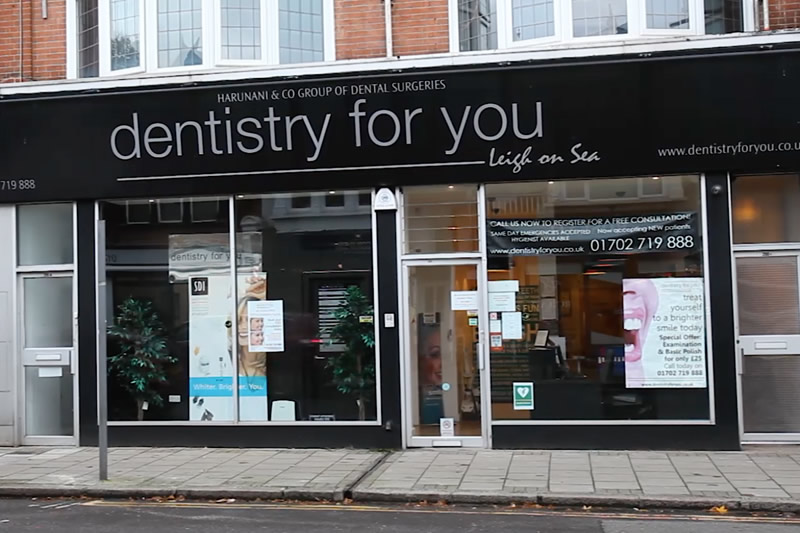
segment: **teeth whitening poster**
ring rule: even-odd
[[[702,278],[675,278],[653,279],[632,278],[623,280],[623,318],[626,388],[705,388],[707,384],[705,330],[704,284]]]
[[[189,305],[189,379],[190,421],[228,421],[233,420],[232,384],[233,366],[230,349],[229,332],[226,324],[230,317],[230,276],[197,276],[189,279],[190,288]]]
[[[265,354],[249,352],[248,346],[248,303],[266,299],[266,273],[256,273],[238,276],[237,317],[232,317],[233,302],[230,279],[227,275],[190,277],[189,306],[189,380],[190,420],[209,421],[233,421],[233,376],[235,365],[232,357],[234,341],[239,343],[238,382],[240,400],[239,415],[241,420],[267,420],[267,383]]]

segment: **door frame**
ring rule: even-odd
[[[762,244],[754,244],[732,245],[733,294],[736,342],[737,389],[739,393],[739,423],[740,443],[745,444],[795,444],[800,443],[800,432],[777,433],[753,432],[746,432],[744,425],[744,411],[746,407],[743,383],[745,372],[745,351],[743,337],[754,337],[750,335],[742,335],[739,324],[739,304],[737,266],[737,259],[748,257],[796,257],[798,266],[798,280],[800,280],[800,249],[796,244],[784,243],[766,243]],[[775,335],[776,338],[786,337],[790,335]]]
[[[19,407],[18,412],[18,442],[22,445],[41,446],[76,446],[79,441],[79,402],[78,357],[78,323],[77,310],[78,298],[76,272],[73,267],[67,268],[58,268],[48,271],[32,271],[27,270],[18,272],[16,281],[18,298],[17,302],[18,324],[17,329],[18,333],[17,354],[19,363],[17,372],[19,385],[17,394]],[[26,420],[26,391],[25,371],[28,366],[36,368],[36,365],[26,365],[24,356],[27,349],[25,341],[25,328],[24,309],[25,305],[24,284],[25,279],[43,279],[46,278],[70,278],[72,282],[72,313],[71,318],[72,346],[59,348],[71,348],[70,364],[61,366],[68,368],[73,380],[72,406],[73,420],[73,432],[71,436],[28,435]]]
[[[401,392],[401,402],[403,425],[403,447],[462,447],[485,448],[491,447],[491,395],[489,374],[488,337],[485,328],[488,323],[487,300],[487,276],[485,260],[472,254],[462,256],[448,253],[447,257],[407,259],[402,259],[400,271],[401,300],[399,304],[399,312],[401,323],[401,373],[404,377]],[[478,367],[480,390],[481,436],[453,437],[433,437],[413,436],[413,382],[411,371],[411,336],[409,298],[409,267],[421,267],[462,266],[464,265],[476,267],[478,302]]]

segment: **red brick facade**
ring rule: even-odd
[[[357,59],[383,57],[386,55],[385,13],[384,0],[335,0],[335,12],[336,52],[337,59]]]
[[[401,0],[393,2],[392,14],[393,56],[402,56],[449,52],[449,33],[448,0]]]
[[[385,2],[391,2],[393,55],[401,56],[449,52],[449,0],[335,0],[336,59],[348,60],[386,57]],[[0,0],[0,82],[36,81],[66,78],[66,2],[75,0],[47,0],[47,19],[43,18],[41,0]],[[769,29],[775,30],[800,28],[800,0],[771,0]]]
[[[43,18],[42,1],[26,0],[0,0],[0,82],[36,81],[41,80],[62,79],[66,77],[66,0],[47,0],[47,19]]]
[[[769,8],[769,29],[774,30],[795,29],[800,28],[800,0],[771,0]]]

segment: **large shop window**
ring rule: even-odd
[[[73,0],[76,22],[77,77],[94,77],[170,69],[245,65],[252,66],[329,61],[335,59],[333,0],[111,0],[107,2]]]
[[[361,201],[369,191],[326,191],[328,192],[236,197],[231,217],[229,198],[156,199],[104,202],[101,211],[107,225],[107,266],[109,282],[109,322],[110,412],[113,420],[224,422],[237,420],[245,422],[325,422],[375,420],[377,395],[374,339],[371,205]],[[235,221],[235,271],[231,263],[231,218]],[[234,404],[233,376],[237,376],[239,405]]]
[[[688,420],[709,418],[707,321],[702,236],[700,180],[696,175],[487,185],[486,190],[487,213],[488,295],[492,413],[493,420]],[[532,403],[516,393],[532,391]]]

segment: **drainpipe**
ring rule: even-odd
[[[23,0],[19,0],[19,53],[20,57],[19,66],[19,77],[20,81],[24,81],[24,76],[23,69],[24,71],[23,36],[24,29],[23,12]]]
[[[390,58],[393,57],[392,21],[392,0],[384,0],[385,33],[386,57]]]
[[[763,18],[762,23],[764,31],[770,31],[769,4],[769,0],[763,0],[762,2],[763,12],[762,16]]]

